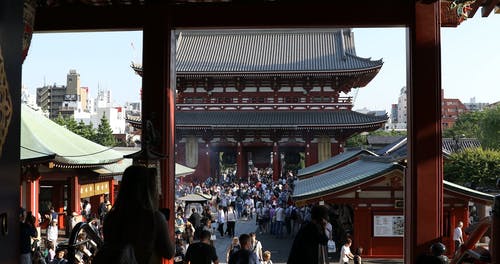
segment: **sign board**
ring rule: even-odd
[[[374,215],[373,224],[373,231],[374,237],[403,237],[404,233],[404,215]]]

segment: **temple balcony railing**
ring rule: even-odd
[[[215,104],[208,103],[180,104],[176,104],[176,109],[179,111],[267,111],[271,110],[276,111],[288,111],[292,110],[297,111],[321,111],[344,110],[352,110],[352,103],[283,103],[279,104],[273,103],[249,103],[241,104],[243,103]]]

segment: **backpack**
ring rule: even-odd
[[[297,209],[295,208],[293,208],[291,212],[290,217],[292,220],[297,220],[298,216],[297,213]]]
[[[96,254],[92,261],[93,264],[138,264],[135,255],[135,251],[132,245],[128,244],[121,246],[114,246],[108,244],[104,244],[100,250]]]

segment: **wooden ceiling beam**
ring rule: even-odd
[[[481,12],[482,17],[486,17],[489,16],[489,15],[500,2],[500,0],[487,0],[484,2],[484,6],[483,4]]]
[[[371,27],[404,26],[408,25],[413,1],[378,0],[380,1],[320,1],[316,3],[291,1],[287,2],[246,2],[212,3],[189,3],[172,5],[167,1],[156,4],[155,9],[162,9],[162,13],[166,16],[171,16],[173,28],[260,28],[323,27]],[[147,5],[77,6],[66,5],[59,7],[46,7],[38,8],[34,27],[36,32],[75,31],[133,30],[142,29],[145,20],[149,13]]]

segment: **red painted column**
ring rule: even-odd
[[[440,53],[440,2],[422,3],[426,1],[416,1],[410,10],[412,15],[408,31],[408,76],[407,80],[408,94],[408,167],[406,172],[405,189],[405,263],[414,263],[420,254],[427,253],[430,245],[443,237],[443,187],[441,141],[441,76]]]
[[[114,179],[110,179],[109,182],[109,195],[108,193],[109,202],[112,204],[110,205],[114,205],[115,199],[116,199],[115,194],[115,192]]]
[[[241,178],[245,177],[246,173],[245,174],[246,167],[244,163],[245,161],[244,156],[243,147],[241,142],[238,142],[237,145],[237,154],[236,152],[237,158],[237,175],[240,179]]]
[[[31,211],[33,215],[36,219],[35,224],[36,222],[36,226],[38,226],[39,216],[38,218],[39,206],[39,198],[38,200],[39,192],[39,180],[32,180],[28,179],[27,181],[26,188],[26,211]]]
[[[281,172],[280,169],[280,159],[279,146],[277,142],[274,142],[273,145],[273,181],[277,181],[279,178]]]
[[[305,162],[305,166],[307,167],[313,164],[311,160],[311,140],[306,140],[305,152],[304,154]]]
[[[175,140],[175,37],[171,25],[172,14],[160,6],[160,1],[150,1],[146,3],[147,15],[144,22],[143,33],[143,72],[142,85],[143,89],[142,98],[142,113],[143,127],[147,120],[151,121],[161,140],[158,145],[152,146],[154,150],[159,152],[166,156],[166,159],[161,160],[159,170],[161,182],[160,191],[161,189],[160,206],[169,209],[174,213],[175,187],[175,159],[174,154]],[[168,223],[172,240],[174,236],[174,223],[172,215]],[[164,263],[172,263],[174,262],[165,260]]]
[[[70,202],[68,210],[68,214],[72,214],[70,213],[75,212],[81,214],[80,192],[80,185],[78,180],[78,176],[73,176],[70,180]]]

